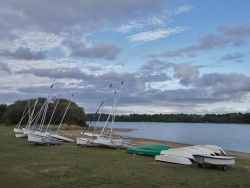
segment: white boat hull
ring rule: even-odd
[[[17,133],[15,134],[16,138],[23,138],[27,137],[27,135],[19,133]]]
[[[213,151],[206,148],[204,148],[197,146],[188,146],[186,147],[181,147],[180,149],[191,152],[194,154],[200,154],[211,155],[215,155],[215,153]]]
[[[203,147],[211,150],[217,155],[222,156],[226,156],[227,154],[226,153],[221,147],[213,145],[198,145],[199,147]]]
[[[74,142],[74,139],[73,139],[59,135],[55,134],[50,134],[50,136],[56,139],[58,139],[62,140],[66,142]]]
[[[194,157],[198,163],[203,164],[221,165],[234,165],[235,163],[235,159],[236,159],[235,157],[223,156],[218,156],[202,155],[194,155]]]
[[[19,134],[23,134],[23,130],[22,129],[14,128],[14,133]]]
[[[155,156],[155,160],[160,161],[171,163],[185,165],[191,165],[192,163],[188,158],[179,156],[169,155],[165,155],[165,154],[163,155],[157,155]]]
[[[101,145],[113,148],[124,148],[124,149],[135,146],[136,145],[132,144],[129,142],[125,140],[119,139],[111,139],[108,137],[101,136],[97,136],[96,142]]]
[[[28,133],[28,141],[31,142],[38,144],[54,145],[60,144],[64,141],[57,139],[53,138],[43,133],[39,132],[32,132]]]
[[[95,139],[82,137],[77,137],[76,142],[77,145],[88,146],[99,146],[99,145],[96,141]]]
[[[190,151],[177,148],[173,148],[173,149],[166,150],[162,150],[160,154],[163,155],[171,155],[180,157],[184,157],[192,160],[196,160],[195,159],[193,156],[193,152],[190,152]]]
[[[24,127],[23,132],[27,137],[29,135],[27,134],[33,131],[30,130],[25,128]]]
[[[199,167],[202,167],[202,165],[212,165],[221,166],[224,171],[228,170],[227,169],[227,166],[230,165],[234,165],[235,163],[236,158],[235,157],[223,156],[218,156],[202,155],[194,155],[194,159],[195,158],[197,162]]]

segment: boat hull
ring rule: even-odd
[[[170,155],[174,156],[183,157],[193,160],[195,160],[195,158],[193,156],[193,152],[190,152],[190,151],[177,148],[172,148],[172,149],[160,151],[162,152],[159,154],[164,155]]]
[[[14,133],[19,134],[23,134],[23,130],[22,129],[14,128]]]
[[[69,142],[74,142],[74,139],[73,139],[59,135],[55,134],[51,134],[49,135],[55,139],[64,140],[62,141]]]
[[[223,156],[218,156],[202,155],[193,155],[197,162],[201,164],[205,164],[220,165],[234,165],[235,163],[235,159],[236,159],[235,157]]]
[[[226,153],[221,147],[213,145],[197,145],[200,147],[206,148],[212,150],[216,155],[221,156],[226,156],[227,154]]]
[[[193,163],[187,158],[179,156],[169,155],[163,154],[165,155],[157,155],[155,156],[155,160],[165,162],[177,164],[186,165],[190,165]]]
[[[36,144],[51,145],[57,145],[62,143],[64,141],[57,139],[56,139],[44,134],[45,133],[37,132],[31,132],[29,133],[28,134],[28,141],[31,142],[35,143]]]
[[[23,138],[27,137],[27,135],[19,133],[17,133],[15,134],[16,138]]]
[[[77,137],[76,142],[77,145],[86,146],[100,146],[96,141],[96,140],[91,138]]]
[[[111,139],[107,137],[101,136],[97,136],[96,142],[100,145],[109,147],[114,148],[123,148],[125,149],[130,147],[134,147],[136,145],[132,144],[131,143],[121,139]]]

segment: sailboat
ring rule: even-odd
[[[28,137],[28,141],[37,144],[44,144],[49,145],[56,144],[60,144],[64,141],[63,140],[57,139],[52,137],[44,131],[43,132],[43,127],[47,111],[50,100],[50,97],[51,95],[54,82],[53,82],[52,86],[51,84],[50,92],[47,98],[38,113],[34,123],[31,129],[27,130]],[[40,121],[40,125],[37,129],[37,126],[39,123]]]
[[[32,118],[34,111],[37,101],[30,107],[30,104],[28,99],[28,104],[26,105],[22,115],[21,119],[17,125],[14,129],[15,136],[18,138],[19,138],[27,137],[27,133],[26,135],[24,131],[25,130],[32,120]],[[21,128],[21,124],[24,119],[28,114],[28,120],[27,124],[25,128]],[[32,113],[29,112],[32,110]],[[28,109],[27,111],[26,113],[26,109]],[[32,109],[33,107],[33,111]]]
[[[114,125],[117,108],[120,97],[120,93],[122,85],[123,85],[123,81],[122,80],[119,91],[115,91],[115,97],[111,110],[110,114],[109,114],[107,119],[102,130],[101,134],[96,136],[96,142],[100,145],[109,147],[114,148],[125,148],[132,147],[135,145],[133,144],[132,144],[130,140],[126,140],[122,139],[122,137],[118,135],[114,135],[113,132]],[[106,134],[106,130],[111,117],[111,126],[109,134]]]
[[[27,105],[26,105],[22,115],[21,119],[17,125],[14,129],[15,136],[18,138],[25,137],[25,136],[22,129],[20,128],[22,121],[28,113],[29,112],[26,112]]]
[[[46,133],[53,138],[62,140],[68,142],[74,142],[74,139],[68,137],[73,136],[69,134],[61,130],[60,130],[63,120],[65,116],[72,101],[71,99],[65,111],[60,123],[56,132],[54,132],[56,133],[52,132],[47,133],[49,132]],[[72,94],[72,98],[74,95],[75,94]]]
[[[97,132],[97,122],[99,122],[100,118],[102,114],[102,113],[100,113],[97,120],[95,120],[98,113],[101,108],[101,112],[103,111],[105,104],[106,101],[111,92],[112,85],[111,83],[109,87],[109,91],[108,93],[104,98],[104,99],[101,103],[97,110],[90,121],[89,122],[84,130],[84,131],[81,132],[81,136],[76,138],[76,141],[77,145],[86,146],[99,146],[99,145],[96,140],[97,136],[101,135],[98,133]],[[88,131],[89,128],[93,128],[93,130],[92,132]]]

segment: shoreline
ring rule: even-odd
[[[190,144],[180,143],[169,141],[158,140],[152,139],[142,138],[130,137],[126,137],[126,139],[128,139],[132,141],[135,145],[139,145],[156,144],[161,144],[170,146],[175,147],[180,147],[191,146]],[[225,150],[227,154],[227,155],[242,158],[249,158],[250,160],[250,153],[248,153],[236,151]],[[73,136],[76,140],[76,137],[80,136],[81,131],[79,130],[68,130],[65,132],[67,132],[73,135]],[[118,128],[114,128],[113,131],[116,132],[129,132],[134,130],[136,129]],[[111,129],[106,129],[109,130]],[[222,149],[224,150],[223,147]]]

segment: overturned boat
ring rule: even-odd
[[[201,155],[215,157],[215,159],[218,155],[218,159],[220,157],[224,157],[227,155],[225,151],[221,148],[217,146],[211,145],[195,145],[193,146],[189,146],[177,148],[174,148],[166,150],[161,151],[160,155],[155,156],[155,160],[160,161],[172,163],[185,165],[189,165],[193,162],[197,161],[196,155]]]

